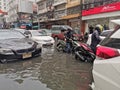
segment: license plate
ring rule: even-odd
[[[30,53],[24,53],[22,57],[24,59],[32,57],[32,54]]]

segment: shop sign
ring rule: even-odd
[[[116,2],[118,3],[114,3],[102,6],[93,8],[88,10],[83,10],[82,12],[82,16],[92,15],[97,14],[109,12],[118,11],[120,10],[120,2]]]

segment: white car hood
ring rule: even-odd
[[[33,36],[32,39],[39,40],[52,40],[54,39],[50,36]]]
[[[120,56],[117,57],[105,60],[96,60],[94,61],[93,72],[92,70],[94,80],[94,84],[95,86],[93,90],[120,90]]]

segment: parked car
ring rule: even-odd
[[[52,36],[52,31],[49,29],[39,29],[45,32],[48,36]]]
[[[117,24],[117,28],[115,28],[115,30],[100,43],[97,47],[97,52],[96,54],[97,56],[94,62],[93,69],[92,73],[93,73],[94,82],[93,87],[94,85],[93,90],[120,90],[120,19],[117,20],[113,20],[111,21]]]
[[[114,30],[104,30],[106,31],[102,31],[100,35],[101,40],[105,39],[106,37],[110,35],[113,31]],[[87,44],[90,45],[91,43],[91,38],[92,34],[89,34],[88,41],[87,39]]]
[[[102,40],[106,38],[105,37],[109,36],[113,31],[112,29],[110,30],[105,30],[101,32],[100,37]]]
[[[94,63],[93,70],[92,70],[94,82],[92,86],[93,90],[120,90],[120,56],[112,58],[108,59],[100,60],[95,60]]]
[[[59,40],[64,40],[65,36],[64,38],[64,32],[66,31],[62,31],[63,29],[67,30],[68,28],[72,30],[73,34],[74,37],[78,38],[78,40],[82,41],[83,40],[83,36],[81,35],[80,30],[77,29],[73,30],[70,26],[66,25],[53,25],[52,30],[52,37],[56,40],[61,39]]]
[[[72,29],[70,26],[66,25],[52,25],[51,32],[52,30],[52,37],[56,40],[60,38],[59,35],[60,33],[61,35],[61,30],[63,29],[67,30],[68,28]]]
[[[27,30],[23,33],[26,34],[31,34],[29,35],[30,37],[30,38],[43,46],[50,46],[54,45],[54,41],[55,42],[53,38],[52,37],[47,35],[46,32],[45,32],[41,30]]]
[[[40,45],[32,40],[28,38],[24,38],[26,37],[21,33],[17,31],[9,30],[0,30],[0,61],[3,63],[9,61],[21,59],[31,58],[32,57],[37,56],[41,54],[41,49],[42,49]]]

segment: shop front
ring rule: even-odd
[[[85,26],[85,30],[88,31],[88,26],[90,25],[94,26],[98,24],[100,24],[100,25],[109,27],[111,30],[114,26],[114,24],[110,22],[111,20],[120,18],[120,2],[115,2],[117,3],[113,3],[106,5],[97,7],[86,10],[83,10],[82,13],[82,20],[85,21],[86,25]]]

